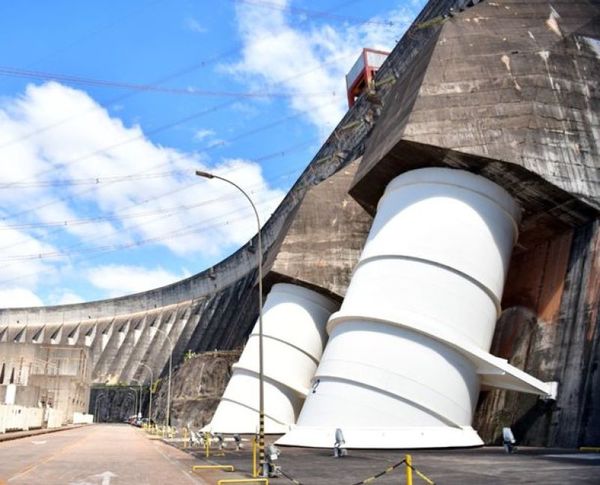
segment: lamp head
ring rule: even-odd
[[[197,170],[196,169],[195,174],[198,176],[210,179],[214,178],[214,175],[208,172]]]

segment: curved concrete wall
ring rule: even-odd
[[[332,316],[328,324],[330,339],[316,374],[314,387],[303,408],[297,427],[280,440],[280,444],[327,447],[332,445],[336,427],[342,429],[349,447],[366,448],[447,447],[480,445],[482,442],[470,425],[478,396],[481,372],[498,364],[488,353],[499,309],[506,272],[517,233],[519,208],[505,191],[488,180],[470,173],[451,169],[428,168],[409,172],[394,179],[388,186],[380,202],[375,220],[340,311]]]
[[[275,284],[267,297],[263,311],[263,327],[265,392],[265,432],[270,433],[284,433],[295,423],[303,402],[310,388],[310,383],[322,354],[326,339],[325,325],[330,315],[339,306],[335,302],[311,290],[292,284]],[[206,428],[212,432],[231,433],[256,433],[259,417],[258,411],[259,395],[259,336],[257,323],[239,360],[233,367],[233,374],[212,420]]]

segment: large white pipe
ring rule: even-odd
[[[330,314],[340,306],[328,298],[313,291],[296,285],[282,283],[274,285],[266,299],[263,310],[265,397],[265,432],[275,434],[286,433],[296,421],[322,354],[327,337],[325,326]],[[258,376],[258,328],[256,324],[238,362],[233,367],[233,373],[210,424],[204,429],[222,433],[256,433],[258,424],[259,385]]]
[[[528,392],[548,393],[548,387],[488,353],[500,307],[501,295],[513,245],[517,237],[519,207],[506,191],[485,178],[464,171],[439,168],[426,168],[405,173],[390,182],[379,204],[376,217],[340,311],[332,316],[327,326],[330,338],[296,427],[279,440],[279,444],[331,448],[336,427],[342,429],[347,446],[359,448],[450,447],[481,445],[482,441],[471,426],[482,374],[497,376]],[[493,383],[494,376],[485,383]]]

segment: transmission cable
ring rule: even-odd
[[[0,66],[0,76],[12,77],[48,81],[59,81],[64,84],[74,84],[95,87],[103,87],[125,89],[133,91],[150,92],[156,92],[166,94],[208,97],[260,98],[289,98],[298,94],[298,93],[281,93],[269,91],[243,92],[217,91],[202,90],[194,87],[184,88],[161,87],[156,85],[131,83],[99,79],[81,77],[72,75],[39,71],[33,71],[15,67],[4,66]],[[299,93],[306,97],[331,97],[332,93],[310,93]]]

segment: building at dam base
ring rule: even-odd
[[[331,448],[338,427],[351,447],[443,447],[498,443],[503,426],[511,426],[520,445],[575,447],[600,443],[600,145],[600,4],[593,0],[494,0],[430,0],[348,111],[261,230],[265,296],[265,375],[267,432],[285,433],[279,443]],[[169,354],[173,350],[172,424],[227,433],[255,432],[257,424],[257,237],[210,269],[168,286],[116,299],[65,306],[0,310],[0,342],[6,349],[4,385],[31,349],[67,349],[87,355],[82,385],[100,388],[106,397],[93,401],[92,414],[115,417],[135,413],[132,400],[113,398],[115,387],[161,380],[152,407],[154,421],[164,424]],[[30,399],[29,381],[15,395]],[[201,356],[185,360],[190,351]]]

